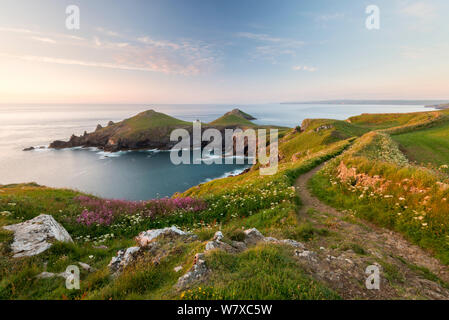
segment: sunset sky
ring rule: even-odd
[[[308,1],[218,0],[52,1],[0,0],[0,103],[256,103],[326,99],[449,99],[449,1],[445,0]],[[367,30],[365,8],[372,3],[380,7],[381,30]],[[80,9],[80,30],[69,30],[65,28],[66,5],[77,4]]]

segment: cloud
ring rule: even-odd
[[[297,71],[304,71],[313,72],[317,71],[317,68],[316,67],[308,66],[294,66],[293,65],[292,70]]]
[[[28,34],[37,34],[39,33],[28,29],[19,28],[1,27],[0,26],[0,31],[7,32],[19,33]]]
[[[137,38],[137,41],[141,42],[141,43],[153,46],[160,47],[170,47],[176,50],[180,48],[180,45],[176,43],[168,41],[154,40],[151,38],[147,36],[145,36]]]
[[[251,59],[260,59],[267,60],[276,65],[278,62],[277,57],[284,55],[288,55],[295,56],[298,49],[305,45],[304,41],[294,39],[274,37],[267,34],[262,34],[247,32],[240,32],[236,34],[237,37],[242,38],[249,39],[257,43],[250,53]]]
[[[344,14],[342,13],[333,13],[331,14],[324,14],[316,16],[315,20],[321,22],[327,22],[344,18]]]
[[[97,27],[95,30],[100,33],[104,35],[106,35],[112,37],[122,37],[120,33],[113,31],[105,29],[101,27]]]
[[[42,42],[47,43],[55,44],[56,42],[56,41],[50,38],[40,37],[34,36],[36,37],[31,37],[32,40],[33,38],[33,40]]]
[[[302,46],[306,43],[305,42],[297,40],[287,38],[283,38],[273,37],[269,35],[265,34],[260,34],[248,32],[240,32],[236,34],[236,36],[241,38],[245,38],[262,42],[276,43],[285,46],[294,47],[298,47]]]
[[[408,5],[402,9],[402,13],[408,16],[420,19],[421,20],[429,20],[435,18],[437,14],[437,10],[436,7],[431,4],[427,2],[415,2],[415,3]]]
[[[221,52],[216,46],[200,41],[188,39],[156,39],[148,35],[138,36],[121,34],[117,32],[100,28],[93,29],[89,40],[70,34],[47,33],[42,31],[25,28],[14,28],[0,27],[0,32],[14,32],[22,35],[20,41],[39,41],[45,43],[52,44],[51,49],[37,57],[31,52],[22,52],[14,54],[15,58],[36,62],[107,68],[123,70],[134,70],[186,75],[197,75],[210,72],[220,66]],[[57,53],[62,52],[67,52],[67,46],[78,46],[84,49],[73,51],[76,56]],[[96,61],[92,61],[92,57],[100,57]]]
[[[24,56],[2,54],[0,55],[4,56],[27,61],[36,62],[40,62],[57,64],[68,65],[75,65],[87,67],[94,67],[105,68],[126,70],[149,71],[157,71],[150,67],[151,66],[145,67],[141,67],[129,65],[116,64],[112,63],[99,62],[69,59],[50,57],[42,56],[22,55]]]

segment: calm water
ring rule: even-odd
[[[0,105],[0,184],[27,182],[33,181],[43,185],[55,187],[67,187],[109,198],[140,200],[158,197],[171,196],[174,192],[183,191],[202,182],[239,172],[247,167],[243,165],[184,165],[176,166],[171,163],[168,152],[124,152],[109,154],[94,149],[84,150],[50,150],[46,149],[27,152],[22,151],[24,147],[46,145],[53,140],[69,138],[72,133],[79,135],[86,131],[93,131],[98,123],[106,125],[108,121],[119,121],[145,110],[152,109],[189,121],[199,119],[206,122],[217,118],[227,111],[237,107],[256,117],[259,124],[272,124],[292,127],[298,125],[306,118],[322,118],[343,119],[363,113],[377,113],[430,111],[422,106],[383,106],[361,105],[294,105],[264,104],[261,105],[146,105],[23,105]]]

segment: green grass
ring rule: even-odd
[[[208,286],[218,299],[236,299],[251,300],[270,299],[308,300],[337,299],[341,298],[336,293],[315,281],[300,270],[291,253],[285,246],[259,245],[238,255],[234,255],[219,251],[214,252],[205,259],[213,272],[208,282]],[[196,298],[204,298],[203,294],[197,294]]]
[[[438,112],[419,112],[417,113],[407,113],[385,114],[364,114],[357,116],[351,117],[348,119],[350,123],[356,125],[367,128],[371,130],[388,129],[388,128],[399,127],[408,125],[417,124],[423,122],[428,122],[436,117],[442,113]]]
[[[435,166],[438,167],[442,165],[449,165],[449,122],[446,122],[432,128],[395,135],[391,137],[399,144],[401,149],[407,156],[411,160],[421,164],[426,164],[430,163]]]
[[[172,126],[170,127],[178,126],[182,126],[191,125],[191,122],[183,121],[167,115],[162,113],[157,112],[153,110],[148,110],[137,115],[133,117],[123,121],[122,123],[133,130],[146,130],[159,127],[163,127]]]
[[[217,126],[235,126],[252,127],[256,127],[257,125],[241,116],[233,114],[228,114],[230,115],[225,115],[211,122],[210,121],[210,125]]]
[[[194,214],[175,214],[153,220],[144,221],[137,226],[114,229],[114,224],[109,227],[87,227],[77,224],[74,219],[84,210],[72,199],[81,193],[75,191],[42,187],[35,184],[0,186],[0,211],[10,211],[10,215],[0,217],[0,226],[27,220],[43,213],[51,214],[66,228],[75,240],[75,244],[57,244],[43,254],[31,258],[13,259],[9,250],[12,234],[4,230],[0,232],[1,247],[0,264],[0,299],[157,299],[180,298],[173,286],[181,274],[173,272],[174,266],[183,265],[183,274],[192,266],[194,254],[204,251],[204,242],[211,239],[215,231],[221,228],[228,240],[242,240],[243,234],[241,230],[256,227],[267,236],[273,236],[281,239],[291,237],[300,241],[327,231],[298,225],[296,214],[299,202],[295,192],[291,187],[297,177],[324,161],[338,154],[349,144],[346,140],[331,145],[329,149],[318,153],[296,163],[285,163],[276,175],[261,177],[256,170],[241,176],[217,180],[190,190],[186,194],[204,197],[208,204],[208,209]],[[215,279],[216,288],[220,288],[233,277],[238,277],[262,262],[271,259],[276,270],[285,270],[275,275],[270,276],[270,289],[267,285],[267,270],[262,268],[253,282],[253,290],[233,295],[230,290],[224,298],[242,298],[317,299],[336,296],[329,290],[304,276],[299,274],[292,254],[279,247],[275,246],[226,257],[237,262],[229,276],[218,273]],[[144,258],[128,269],[117,279],[110,278],[107,265],[117,250],[133,246],[133,237],[144,230],[169,226],[174,224],[184,230],[191,230],[200,236],[200,241],[186,244],[182,243],[166,249],[170,254],[157,265],[151,264],[151,257]],[[44,271],[62,272],[68,264],[76,264],[79,260],[97,268],[96,272],[89,274],[83,272],[81,276],[81,291],[71,292],[65,289],[63,278],[37,280],[35,276]],[[114,236],[103,243],[107,246],[107,250],[95,249],[93,240],[102,235],[114,232]],[[235,282],[235,291],[250,284],[243,282]]]
[[[351,211],[356,217],[373,222],[378,225],[397,231],[405,235],[410,241],[430,250],[445,264],[449,264],[449,230],[448,218],[449,212],[446,200],[449,195],[449,191],[440,187],[440,177],[429,170],[411,165],[404,164],[403,156],[396,146],[387,135],[383,133],[371,132],[359,139],[353,146],[340,156],[329,162],[325,168],[311,179],[310,184],[313,193],[324,202],[338,209]],[[340,164],[353,169],[359,175],[346,180],[338,179]]]

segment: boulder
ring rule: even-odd
[[[214,240],[221,241],[224,237],[223,233],[221,231],[217,231],[214,235],[213,241]]]
[[[92,267],[88,264],[82,262],[78,262],[78,263],[81,267],[83,269],[89,272],[93,272],[97,270],[96,269]]]
[[[205,252],[218,249],[219,250],[223,250],[227,252],[236,252],[237,250],[237,249],[230,245],[224,242],[217,240],[208,241],[205,247]]]
[[[193,239],[197,239],[195,235],[191,233],[183,231],[174,226],[161,229],[154,229],[142,232],[135,239],[139,247],[144,247],[148,245],[160,236],[169,236],[174,238],[181,237],[189,237]]]
[[[265,237],[255,228],[253,228],[251,229],[245,230],[244,232],[246,236],[245,240],[244,240],[247,245],[252,245],[256,244],[261,241],[263,241]]]
[[[175,286],[178,289],[183,289],[189,286],[195,282],[200,281],[207,275],[208,271],[204,258],[204,253],[199,253],[195,255],[194,264],[190,270],[185,274],[179,278]]]
[[[182,266],[178,266],[174,268],[174,271],[177,272],[181,271],[183,268]]]
[[[112,273],[117,273],[121,272],[124,268],[136,259],[137,255],[141,249],[140,247],[131,247],[124,250],[120,250],[118,251],[117,256],[112,258],[111,261],[108,266]]]
[[[300,258],[304,258],[312,262],[317,262],[317,258],[316,260],[317,255],[315,252],[306,250],[296,250],[294,255]]]
[[[11,246],[15,258],[29,256],[33,256],[42,253],[51,247],[53,241],[69,242],[73,242],[72,238],[66,230],[50,215],[43,214],[25,222],[3,227],[3,228],[14,232],[14,241]]]

